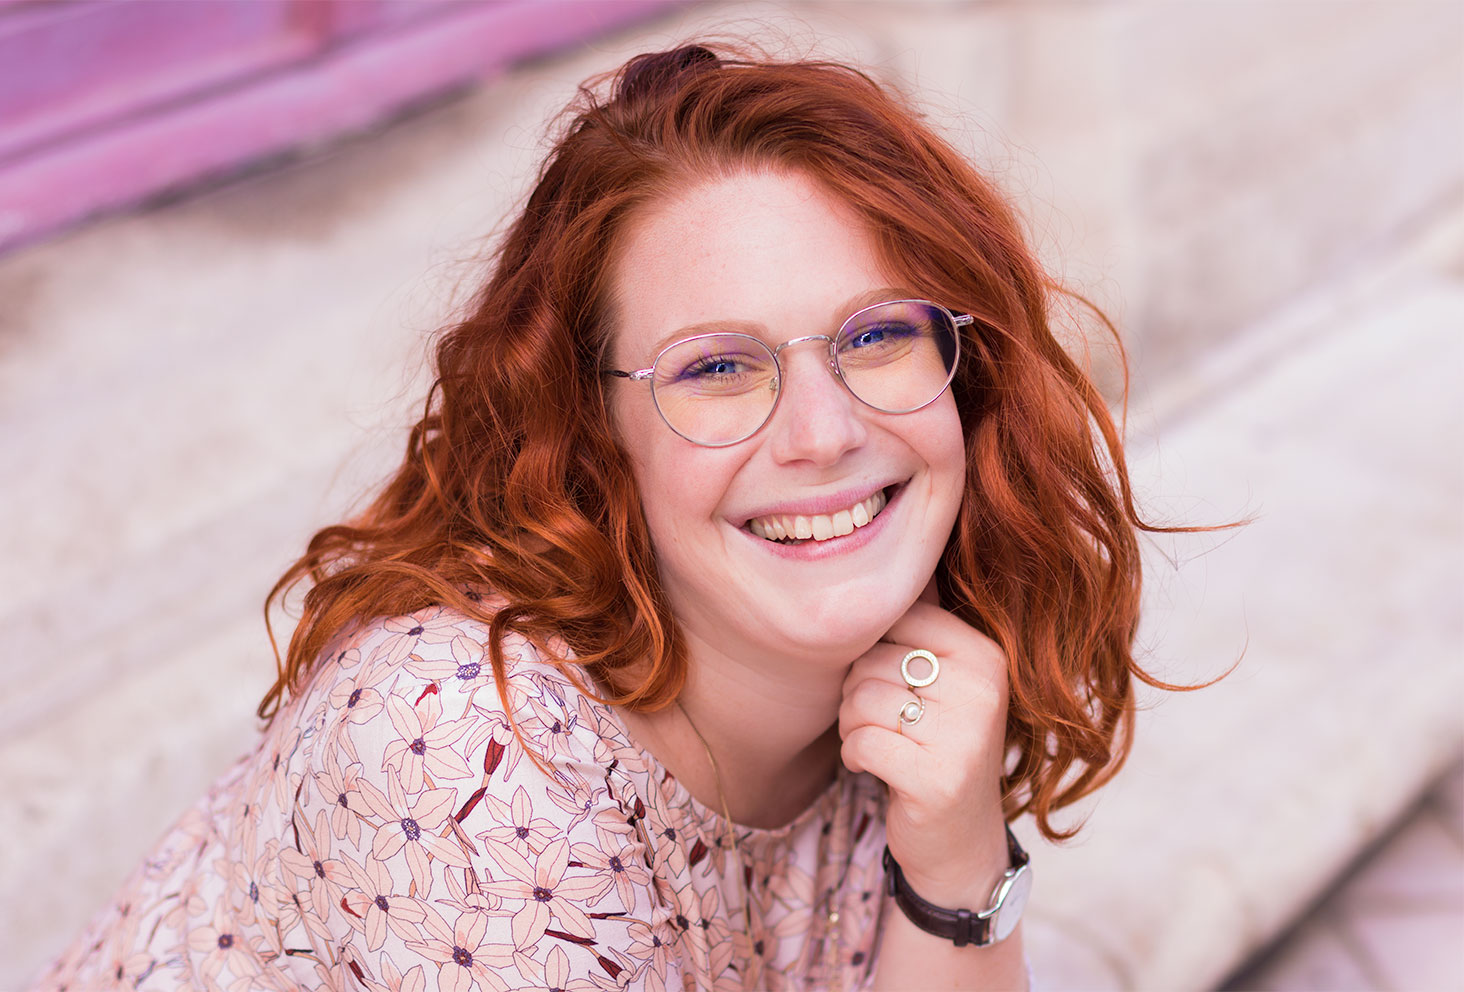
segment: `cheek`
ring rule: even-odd
[[[946,458],[949,472],[953,479],[953,485],[958,496],[965,486],[967,459],[966,440],[960,426],[959,421],[955,421],[949,435],[946,448]]]
[[[934,486],[934,497],[943,526],[948,529],[943,541],[949,539],[949,528],[953,526],[959,513],[967,485],[965,438],[958,415],[952,402],[949,410],[939,423],[931,425],[927,457],[931,467]]]
[[[667,428],[653,409],[645,410],[632,401],[616,409],[617,434],[630,459],[651,539],[658,556],[673,555],[678,547],[704,538],[706,528],[718,519],[718,510],[727,488],[728,475],[725,463],[729,460],[717,457],[721,452],[690,445]]]
[[[672,509],[666,505],[670,494],[675,491],[663,466],[664,459],[657,443],[658,415],[629,388],[621,384],[611,398],[610,409],[614,433],[629,460],[653,546],[658,552],[668,538],[664,532],[667,522],[675,519]]]
[[[663,433],[667,433],[648,396],[641,396],[635,391],[644,384],[620,385],[611,399],[610,410],[614,434],[628,457],[649,519],[653,497],[666,489],[668,480],[665,465]]]
[[[644,513],[654,542],[662,550],[685,541],[695,540],[704,541],[713,533],[721,516],[719,511],[727,489],[727,480],[720,464],[714,459],[697,458],[700,451],[675,450],[685,445],[662,444],[644,452],[635,462]]]
[[[960,418],[953,399],[948,392],[934,408],[932,421],[922,433],[926,439],[927,459],[935,474],[948,481],[958,491],[963,487],[966,467],[966,446]]]

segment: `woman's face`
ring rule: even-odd
[[[932,577],[958,511],[964,479],[964,445],[957,411],[949,390],[922,410],[898,415],[878,412],[858,401],[830,371],[826,341],[795,344],[780,353],[784,379],[776,412],[760,432],[720,449],[696,445],[674,433],[658,415],[648,382],[613,380],[612,415],[637,479],[663,584],[677,619],[693,640],[729,655],[754,651],[769,659],[817,656],[844,665],[875,642],[914,602]],[[611,367],[648,368],[665,345],[708,329],[742,331],[775,346],[802,335],[835,333],[847,316],[872,303],[920,295],[883,272],[869,234],[853,214],[803,177],[785,173],[743,173],[705,183],[649,207],[629,222],[611,278],[615,299]],[[841,536],[784,545],[753,532],[774,518],[808,517],[816,535],[861,519],[857,505],[875,509],[882,494],[889,499],[868,524]]]

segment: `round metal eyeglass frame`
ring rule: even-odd
[[[974,324],[975,318],[968,314],[955,314],[945,307],[929,300],[903,299],[884,301],[862,308],[849,316],[834,335],[818,334],[806,335],[790,339],[774,347],[752,335],[733,332],[716,332],[692,336],[672,342],[658,353],[651,367],[630,371],[611,369],[602,370],[604,374],[635,381],[651,381],[652,397],[658,414],[669,429],[687,441],[705,447],[724,447],[739,443],[758,433],[772,418],[781,399],[783,372],[779,356],[783,350],[793,345],[814,341],[826,341],[829,349],[828,364],[831,371],[855,399],[878,412],[897,414],[916,412],[936,401],[947,389],[959,364],[961,329]],[[688,436],[668,419],[655,395],[655,370],[664,355],[688,342],[707,338],[744,338],[769,352],[773,359],[775,371],[771,384],[775,395],[773,402],[762,421],[741,436],[726,441],[708,442]],[[850,387],[838,363],[837,341],[852,324],[870,311],[897,304],[928,306],[940,312],[951,324],[954,334],[955,349],[945,381],[927,400],[917,406],[896,410],[883,409],[866,400]]]

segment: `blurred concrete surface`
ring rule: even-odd
[[[1210,987],[1281,931],[1454,760],[1460,752],[1464,627],[1459,567],[1464,544],[1464,393],[1464,285],[1443,281],[1389,294],[1346,314],[1297,346],[1162,426],[1147,445],[1136,429],[1133,470],[1143,501],[1164,519],[1219,520],[1255,516],[1242,532],[1154,539],[1149,544],[1145,623],[1139,635],[1154,675],[1189,684],[1237,667],[1219,684],[1191,694],[1143,693],[1144,709],[1130,766],[1085,809],[1090,821],[1074,845],[1033,855],[1046,870],[1028,936],[1034,959],[1078,966],[1052,974],[1055,988],[1172,989]],[[1089,961],[1071,955],[1075,935],[1093,951]]]
[[[1458,870],[1434,835],[1395,827],[1464,747],[1464,128],[1464,10],[1456,3],[964,3],[907,2],[697,5],[659,23],[511,72],[484,90],[266,172],[0,258],[1,619],[9,680],[0,704],[0,836],[0,988],[13,988],[65,943],[173,819],[256,735],[252,709],[273,673],[259,612],[264,593],[317,527],[335,520],[393,465],[424,388],[424,346],[458,294],[472,290],[493,228],[525,191],[548,121],[587,75],[696,33],[762,34],[776,45],[859,60],[916,93],[1031,215],[1034,240],[1057,270],[1115,312],[1136,361],[1129,455],[1141,502],[1156,522],[1215,523],[1254,516],[1244,530],[1149,540],[1144,662],[1158,678],[1191,683],[1237,668],[1218,685],[1190,694],[1146,693],[1130,767],[1081,811],[1087,827],[1069,846],[1032,845],[1040,875],[1027,932],[1035,970],[1046,988],[1210,988],[1230,978],[1271,981],[1242,967],[1308,912],[1361,852],[1396,834],[1423,876]],[[1359,924],[1356,947],[1458,937],[1457,915],[1422,923],[1397,914]],[[1372,970],[1358,987],[1429,988]],[[1096,373],[1115,388],[1111,355],[1095,349]]]
[[[1350,992],[1365,990],[1464,990],[1464,763],[1450,770],[1380,843],[1369,849],[1295,928],[1282,934],[1269,949],[1222,986],[1225,990],[1268,992],[1311,989]]]

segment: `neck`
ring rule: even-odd
[[[715,650],[688,635],[691,675],[677,705],[651,714],[621,713],[633,735],[704,805],[721,813],[724,801],[734,823],[769,829],[787,824],[809,807],[831,782],[839,764],[838,712],[847,665],[814,672],[806,665],[770,662],[748,663]],[[716,769],[706,756],[709,749]]]

